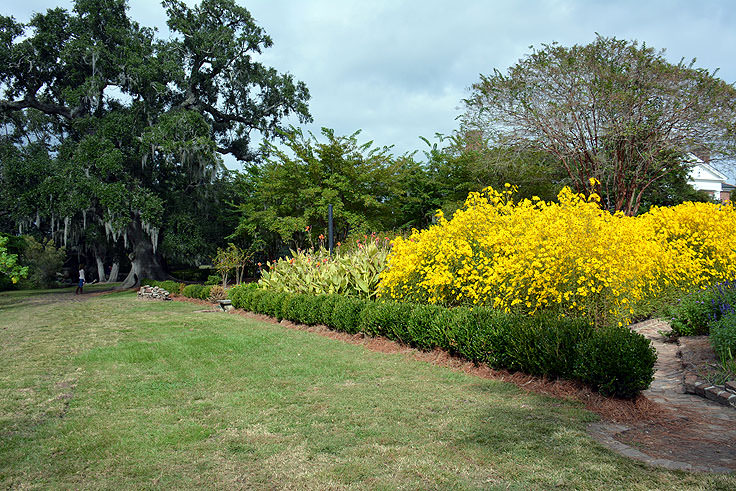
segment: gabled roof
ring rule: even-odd
[[[695,155],[691,153],[688,160],[692,166],[690,170],[690,179],[695,180],[720,181],[725,183],[728,178],[716,169]]]

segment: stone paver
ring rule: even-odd
[[[672,330],[667,322],[657,319],[633,325],[632,329],[650,339],[658,357],[655,367],[655,377],[649,389],[642,393],[645,397],[668,408],[682,427],[701,436],[706,445],[714,446],[727,445],[736,440],[736,413],[733,409],[716,403],[698,396],[685,393],[683,382],[685,371],[678,353],[680,348],[676,343],[668,341],[661,333]],[[589,432],[598,442],[621,454],[644,462],[650,465],[682,470],[720,472],[733,472],[734,468],[733,463],[727,459],[717,462],[696,463],[698,455],[693,455],[693,460],[680,461],[650,456],[640,449],[636,449],[617,440],[616,435],[637,429],[635,425],[620,425],[604,423],[597,423],[589,426]],[[719,463],[726,463],[729,467],[725,467]]]

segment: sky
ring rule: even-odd
[[[626,1],[566,0],[493,1],[471,0],[390,0],[235,0],[249,10],[257,22],[274,39],[274,46],[263,53],[262,61],[305,82],[311,93],[310,110],[315,123],[303,126],[318,135],[321,127],[333,128],[338,135],[347,135],[361,129],[360,142],[372,140],[376,146],[393,145],[394,155],[428,148],[419,136],[432,139],[436,133],[451,134],[458,126],[457,118],[462,112],[462,99],[469,95],[469,86],[496,69],[503,72],[535,47],[555,41],[563,45],[588,44],[598,34],[643,42],[657,49],[666,49],[666,57],[673,62],[695,58],[697,68],[719,69],[718,76],[730,84],[736,81],[736,10],[732,1],[699,0]],[[167,34],[164,9],[155,0],[129,0],[130,16],[142,25],[158,27],[162,36]],[[32,13],[58,6],[70,8],[70,1],[26,0],[3,0],[0,12],[26,22]]]

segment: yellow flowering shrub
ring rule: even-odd
[[[399,300],[448,305],[471,304],[490,306],[507,311],[534,313],[540,310],[556,310],[565,315],[572,313],[586,315],[600,324],[614,322],[627,323],[636,303],[669,287],[703,286],[715,280],[732,277],[735,269],[734,252],[728,245],[736,226],[733,206],[689,203],[671,208],[658,208],[642,216],[628,217],[620,213],[613,214],[601,209],[598,195],[584,197],[565,187],[558,196],[558,203],[549,203],[536,199],[513,202],[513,187],[507,185],[503,193],[490,188],[478,193],[471,193],[462,208],[448,221],[438,212],[437,224],[424,231],[414,231],[408,239],[396,238],[388,261],[388,267],[381,273],[380,296]]]

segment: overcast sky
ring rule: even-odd
[[[264,53],[262,61],[305,82],[311,93],[310,109],[315,122],[306,128],[318,133],[320,127],[334,128],[338,134],[349,134],[362,128],[361,141],[373,140],[376,145],[394,145],[394,154],[427,148],[418,136],[432,137],[436,133],[450,134],[456,127],[462,100],[471,84],[494,69],[504,71],[529,51],[529,46],[556,41],[564,45],[591,43],[596,34],[642,41],[658,49],[665,48],[670,61],[697,58],[696,66],[719,70],[719,76],[730,84],[736,82],[736,10],[734,1],[692,0],[633,1],[555,0],[519,1],[443,1],[421,0],[402,1],[298,0],[236,0],[250,10],[259,25],[271,35],[275,45]],[[131,17],[146,26],[156,26],[166,34],[164,9],[155,0],[129,0]],[[70,1],[3,0],[0,12],[26,22],[31,13],[60,5],[69,9]]]

